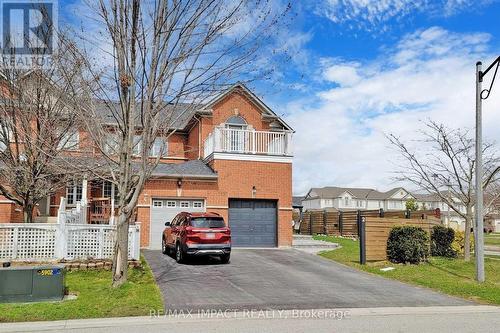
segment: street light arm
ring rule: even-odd
[[[498,70],[500,63],[500,56],[496,58],[496,60],[492,63],[491,63],[489,67],[484,71],[479,72],[479,80],[481,83],[483,79],[486,74],[496,65],[492,80],[489,88],[481,91],[480,96],[483,100],[487,99],[489,96],[495,80]],[[482,93],[486,93],[485,97]]]

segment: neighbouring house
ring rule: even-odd
[[[141,246],[153,249],[161,249],[161,236],[165,222],[171,221],[176,214],[183,211],[191,212],[206,211],[219,213],[227,220],[232,232],[233,246],[266,247],[290,246],[292,241],[292,128],[242,83],[235,85],[214,97],[207,103],[189,112],[182,105],[172,108],[173,119],[168,140],[158,138],[150,154],[154,158],[158,151],[166,151],[141,194],[134,219],[141,224]],[[93,179],[88,176],[67,184],[66,188],[44,200],[38,206],[37,221],[49,221],[55,217],[62,197],[66,199],[67,207],[71,208],[84,201],[89,203],[88,223],[109,223],[113,218],[113,202],[117,192],[111,182]],[[18,208],[7,199],[0,197],[0,223],[23,221]],[[74,142],[71,154],[89,150],[87,132],[80,130],[71,137]],[[113,126],[111,118],[109,126]]]
[[[465,228],[465,219],[452,209],[441,199],[439,195],[435,194],[419,194],[415,193],[414,195],[420,207],[424,207],[426,209],[440,209],[441,213],[441,218],[444,224],[454,229],[463,231]],[[453,198],[455,207],[459,209],[461,213],[466,214],[466,207],[462,204],[461,204],[457,198]],[[441,195],[451,198],[449,193],[446,191],[442,191]]]
[[[416,198],[409,192],[401,187],[394,188],[386,192],[381,192],[374,189],[366,188],[355,188],[333,187],[330,186],[321,188],[311,188],[302,201],[303,206],[305,210],[312,209],[317,209],[334,208],[340,210],[369,210],[373,209],[396,210],[401,210],[405,209],[405,204],[407,200]]]

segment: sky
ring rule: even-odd
[[[334,186],[353,187],[371,187],[382,190],[401,185],[393,181],[399,155],[389,144],[386,135],[393,134],[411,142],[418,140],[425,121],[434,120],[448,127],[474,130],[475,76],[475,63],[480,59],[486,66],[500,55],[500,0],[379,0],[347,0],[299,1],[292,1],[293,22],[276,34],[276,38],[286,49],[291,58],[287,65],[279,69],[279,80],[253,83],[251,87],[269,106],[294,128],[293,194],[304,195],[310,187]],[[488,141],[500,142],[500,86],[497,82],[490,97],[484,103],[484,134]],[[71,16],[78,1],[61,1],[60,16]],[[285,4],[285,0],[272,0],[278,7]],[[485,79],[485,85],[489,85],[491,75]]]

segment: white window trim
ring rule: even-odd
[[[153,200],[153,204],[152,202],[153,207],[163,207],[163,200]]]
[[[83,198],[84,193],[83,192],[83,188],[82,184],[77,183],[69,186],[66,186],[66,202],[68,206],[76,206],[76,203],[82,200]],[[82,188],[81,189],[81,197],[79,201],[78,199],[78,187]],[[69,199],[71,195],[72,201],[72,203],[69,203]]]
[[[203,201],[193,201],[193,208],[203,208],[204,204],[203,206]]]
[[[181,201],[179,205],[180,208],[190,208],[189,201]],[[185,204],[187,204],[187,206],[182,206]]]
[[[177,207],[177,203],[176,201],[168,200],[166,202],[166,207],[171,208],[175,208]],[[169,205],[172,203],[173,203],[173,205]]]

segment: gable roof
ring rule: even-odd
[[[293,131],[293,129],[270,108],[256,95],[242,83],[238,82],[227,89],[210,100],[202,107],[200,111],[206,111],[211,112],[213,106],[222,100],[227,96],[235,91],[243,94],[255,105],[262,111],[262,117],[269,120],[275,120],[281,123],[286,130]]]

